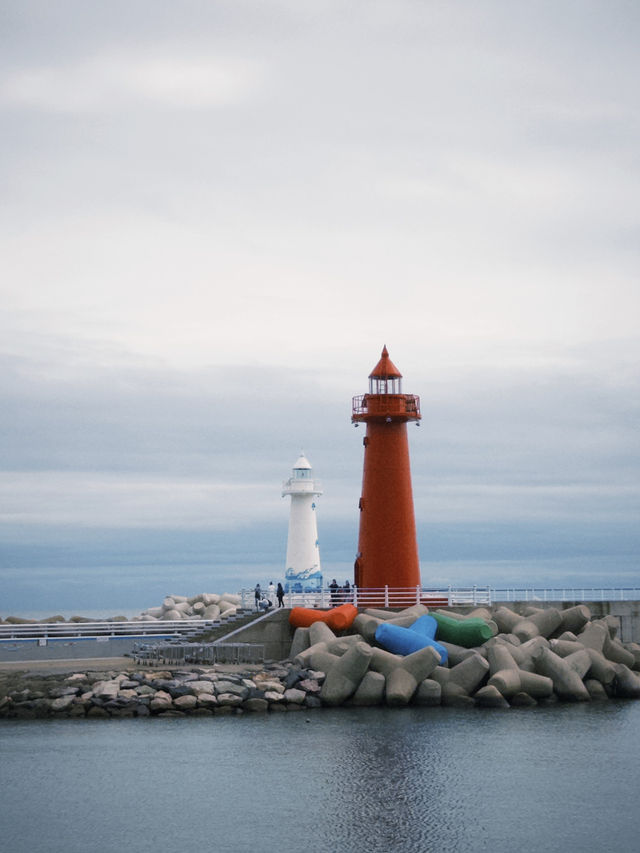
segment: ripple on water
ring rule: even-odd
[[[139,853],[157,853],[158,847],[227,849],[233,853],[269,849],[292,853],[412,851],[511,851],[519,846],[542,853],[558,849],[606,849],[614,837],[617,849],[636,849],[635,813],[640,773],[640,703],[611,702],[600,704],[506,711],[451,709],[340,709],[306,713],[202,719],[82,721],[4,721],[0,726],[0,772],[4,783],[0,807],[4,844],[15,853],[82,853],[109,840],[112,850],[127,846]]]

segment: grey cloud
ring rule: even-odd
[[[153,489],[180,483],[186,497],[190,482],[204,490],[193,507],[195,520],[206,514],[206,500],[213,501],[216,484],[256,489],[257,512],[278,514],[276,494],[299,449],[304,446],[327,490],[321,511],[335,519],[355,505],[360,486],[362,460],[361,435],[349,426],[350,395],[319,383],[313,371],[250,367],[222,367],[190,372],[136,365],[96,368],[91,357],[85,366],[70,374],[69,365],[5,360],[3,372],[3,469],[16,472],[60,471],[61,485],[64,473],[103,476],[105,490],[115,494],[120,474],[123,487]],[[628,518],[638,506],[637,381],[632,375],[590,375],[587,364],[568,371],[483,369],[426,381],[418,374],[412,382],[422,391],[423,425],[409,432],[417,510],[441,519],[463,517],[471,522],[480,514],[496,517],[554,516]],[[274,509],[262,505],[261,493],[266,499],[273,488]],[[72,486],[78,501],[82,480]]]
[[[161,470],[168,474],[216,472],[244,480],[289,463],[289,458],[298,452],[300,443],[311,442],[320,434],[319,420],[326,409],[326,400],[316,398],[301,404],[307,392],[306,375],[291,370],[287,376],[271,368],[215,368],[191,373],[135,367],[102,369],[89,364],[75,376],[68,376],[62,366],[58,377],[50,364],[20,371],[11,358],[5,360],[2,373],[4,404],[2,419],[5,434],[4,467],[12,468],[94,470]]]
[[[429,433],[428,450],[419,450],[421,457],[430,452],[438,473],[448,479],[471,472],[481,475],[486,482],[535,483],[604,483],[613,475],[618,482],[635,483],[639,461],[635,439],[639,415],[637,381],[621,384],[593,377],[586,372],[550,375],[522,369],[497,382],[495,375],[467,376],[458,386],[435,389],[426,404],[427,429]]]
[[[318,517],[332,565],[350,568],[362,465],[361,431],[349,426],[350,396],[366,390],[366,375],[383,343],[397,341],[408,390],[423,396],[424,425],[409,434],[422,557],[464,564],[509,566],[518,573],[528,561],[583,559],[579,540],[592,525],[591,549],[618,566],[635,549],[630,520],[638,508],[637,379],[637,103],[639,9],[628,3],[572,2],[452,4],[410,2],[196,2],[158,8],[158,3],[25,2],[4,7],[0,76],[5,87],[48,70],[50,94],[62,98],[70,69],[97,69],[104,58],[123,57],[115,73],[130,74],[134,58],[257,64],[259,88],[225,108],[176,109],[169,82],[127,104],[127,80],[108,99],[110,108],[51,114],[49,102],[2,104],[0,134],[3,188],[5,354],[0,375],[3,488],[23,484],[6,565],[37,535],[63,558],[80,531],[90,565],[117,564],[118,532],[139,544],[120,551],[136,565],[149,566],[163,549],[154,543],[153,494],[157,488],[163,523],[174,515],[186,527],[164,544],[183,567],[193,556],[181,542],[217,537],[225,521],[247,531],[243,544],[260,542],[250,522],[286,524],[287,507],[278,490],[302,444],[325,486]],[[41,521],[57,488],[69,539],[58,546]],[[217,506],[220,489],[231,482],[254,492],[252,506]],[[208,552],[221,573],[233,555],[216,539],[221,553]],[[130,506],[143,528],[126,534],[123,519]],[[88,529],[109,507],[111,528],[91,533]],[[215,525],[205,517],[216,506]]]

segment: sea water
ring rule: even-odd
[[[234,851],[342,851],[495,851],[634,851],[640,849],[640,702],[610,702],[511,710],[426,708],[305,710],[294,713],[197,718],[30,721],[0,721],[0,812],[2,848],[13,853],[99,853],[193,850]]]

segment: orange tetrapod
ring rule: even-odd
[[[326,623],[332,630],[337,631],[345,630],[350,627],[358,613],[357,608],[352,604],[346,603],[329,610],[318,610],[309,608],[297,607],[292,608],[289,618],[290,625],[296,628],[301,627],[308,627],[313,623],[321,621]]]

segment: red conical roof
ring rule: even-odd
[[[381,358],[370,374],[368,378],[382,379],[397,378],[402,378],[402,374],[393,363],[390,358],[385,344],[382,351]]]

